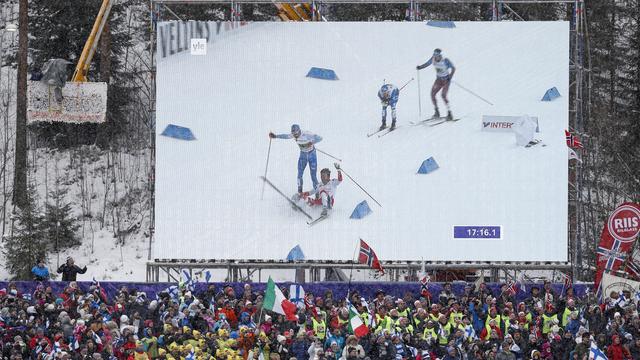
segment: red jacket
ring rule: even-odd
[[[628,350],[621,345],[620,344],[616,345],[615,344],[611,344],[607,349],[607,356],[609,360],[625,360],[632,359],[632,358]]]
[[[46,339],[50,347],[52,344],[51,340],[44,336],[35,336],[30,340],[29,345],[29,347],[32,351],[36,347],[42,338]]]

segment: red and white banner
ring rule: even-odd
[[[633,203],[623,203],[613,211],[603,229],[600,242],[596,252],[597,270],[594,282],[594,289],[598,292],[601,279],[604,271],[611,272],[618,271],[625,263],[634,245],[640,231],[640,205]]]

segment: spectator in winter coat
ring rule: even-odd
[[[590,337],[590,332],[586,332],[582,334],[582,336],[581,343],[578,344],[575,348],[575,349],[574,353],[577,355],[578,359],[583,359],[584,356],[588,356],[590,352],[590,346],[591,342]]]
[[[613,335],[612,339],[612,343],[607,349],[607,356],[609,360],[623,360],[632,359],[631,355],[627,349],[621,345],[621,338],[617,335]]]
[[[640,338],[636,338],[634,342],[629,348],[630,353],[633,359],[640,359]]]
[[[561,349],[562,349],[563,359],[569,359],[570,353],[574,351],[576,344],[576,343],[570,332],[566,331],[563,335]]]
[[[310,346],[310,342],[305,338],[305,333],[299,333],[296,339],[291,346],[291,354],[297,358],[295,359],[302,360],[308,360],[309,358],[308,350]]]
[[[57,273],[62,273],[62,281],[76,281],[77,274],[84,274],[87,270],[87,266],[81,268],[74,264],[74,258],[68,257],[65,264],[61,265],[57,270]]]
[[[44,259],[39,259],[37,263],[31,270],[32,275],[34,276],[34,280],[39,281],[45,281],[49,280],[50,275],[48,269],[45,264]]]
[[[343,349],[342,354],[342,359],[347,359],[349,352],[348,350],[353,349],[355,349],[358,358],[363,358],[367,355],[362,345],[361,346],[358,342],[357,336],[351,335],[347,338],[346,345]]]
[[[499,353],[497,354],[496,359],[499,360],[515,360],[516,358],[515,354],[511,352],[510,348],[511,344],[509,342],[505,341],[502,345],[502,347]]]

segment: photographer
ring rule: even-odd
[[[72,257],[68,257],[65,264],[61,265],[57,270],[57,273],[62,273],[62,281],[76,281],[77,274],[84,274],[87,270],[87,266],[81,268],[74,264],[74,260]]]
[[[363,359],[366,355],[363,347],[359,344],[356,336],[351,335],[347,337],[346,345],[344,348],[342,353],[341,360],[350,360]]]

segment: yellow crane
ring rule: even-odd
[[[103,30],[109,16],[110,11],[113,4],[113,0],[103,0],[102,4],[89,37],[85,44],[79,60],[77,64],[72,78],[72,82],[86,82],[87,80],[86,75],[88,71],[94,54],[99,42]]]
[[[313,7],[308,3],[295,4],[291,3],[274,3],[278,10],[278,15],[282,21],[311,21],[315,18],[316,19],[321,19],[317,11],[311,8]],[[316,16],[314,18],[313,14],[314,10],[316,12]]]
[[[53,85],[38,81],[30,81],[28,85],[27,116],[28,122],[39,122],[102,123],[106,121],[107,94],[108,84],[104,82],[87,82],[87,75],[88,71],[113,4],[117,0],[103,0],[97,17],[79,59],[71,80],[62,87],[56,86],[54,92]],[[52,92],[56,93],[56,97],[52,96]]]

